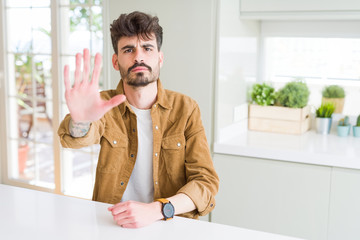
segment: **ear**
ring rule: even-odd
[[[161,68],[163,64],[164,56],[162,51],[160,51],[159,54],[159,60],[160,68]]]
[[[112,61],[113,67],[115,70],[119,71],[119,67],[117,54],[114,53],[112,57]]]

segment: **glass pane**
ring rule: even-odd
[[[32,0],[34,1],[26,0],[7,0],[6,3],[7,6],[10,7],[42,7],[46,7],[50,6],[50,0]]]
[[[360,39],[356,39],[318,38],[267,38],[266,43],[267,69],[271,77],[291,77],[295,76],[302,77],[310,77],[320,79],[333,79],[356,80],[360,80]]]
[[[21,179],[27,181],[25,182],[30,182],[34,178],[35,174],[34,164],[35,162],[34,147],[33,143],[29,142],[22,141],[18,141],[12,140],[14,141],[10,141],[11,157],[12,161],[9,162],[10,167],[9,168],[10,172],[9,173],[10,178],[17,179]]]
[[[32,1],[31,2],[33,7],[50,7],[50,0],[34,0]]]
[[[7,24],[8,50],[14,52],[29,53],[31,49],[31,41],[32,37],[31,24],[31,18],[32,16],[31,9],[7,9]],[[29,19],[26,21],[19,21],[19,19]]]
[[[103,51],[103,33],[102,28],[103,30],[102,21],[102,11],[101,7],[92,7],[91,10],[91,20],[90,24],[91,34],[91,45],[93,54],[98,53],[96,52],[102,53]]]
[[[69,8],[62,8],[61,13],[61,17],[64,19],[69,19],[69,21],[63,21],[61,28],[61,38],[62,50],[64,54],[74,55],[79,52],[82,52],[84,48],[90,48],[90,41],[89,20],[90,12],[89,8],[74,7]]]
[[[46,53],[51,54],[51,15],[50,8],[40,8],[36,9],[36,8],[32,10],[32,22],[33,34],[33,52],[36,53]]]
[[[34,68],[35,66],[34,78],[36,81],[36,96],[40,98],[43,98],[52,99],[52,89],[51,68],[51,57],[47,55],[35,55],[34,58]]]
[[[64,102],[62,105],[61,112],[61,120],[63,120],[68,113],[69,115],[69,111],[67,106]]]
[[[40,144],[35,144],[30,141],[21,141],[14,140],[10,141],[11,157],[12,161],[10,161],[9,174],[10,178],[14,179],[18,179],[26,182],[32,185],[42,186],[43,187],[54,188],[54,165],[53,150],[52,145]]]
[[[33,129],[35,133],[35,137],[36,142],[38,142],[52,144],[53,140],[52,118],[52,103],[50,102],[41,101],[37,101],[37,105],[35,117],[36,120]]]
[[[16,54],[12,55],[14,56],[14,60],[13,64],[15,65],[15,72],[16,92],[19,96],[24,97],[28,97],[33,95],[32,80],[32,56],[30,55],[25,55],[16,53]]]
[[[102,5],[102,2],[104,1],[100,0],[94,0],[94,4],[97,5]]]
[[[36,169],[36,179],[33,183],[34,185],[47,187],[49,188],[53,188],[55,187],[54,182],[54,156],[53,149],[52,145],[42,144],[36,144],[36,158],[37,162]]]
[[[31,101],[19,99],[17,99],[18,105],[19,103],[18,118],[18,122],[17,127],[18,125],[19,138],[29,139],[33,139],[33,135],[31,131],[34,123],[33,118],[33,112],[32,105]],[[16,122],[12,122],[10,123],[14,123]]]
[[[64,178],[64,194],[84,198],[91,199],[92,195],[94,178],[93,171],[93,159],[92,154],[87,153],[80,150],[75,150],[63,149],[63,154]]]

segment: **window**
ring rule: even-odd
[[[271,82],[276,89],[281,88],[285,82],[291,81],[297,78],[303,79],[307,84],[311,92],[309,102],[310,105],[319,106],[321,102],[321,91],[325,85],[331,85],[335,84],[343,87],[346,93],[345,104],[343,114],[348,115],[358,115],[359,111],[356,103],[360,103],[360,35],[358,22],[345,22],[327,22],[289,22],[285,23],[281,22],[268,22],[263,24],[263,71],[261,75],[263,81]]]
[[[102,18],[103,2],[99,0],[62,0],[58,1],[42,0],[25,1],[15,0],[5,2],[3,11],[5,15],[5,29],[1,29],[5,38],[5,63],[6,69],[4,81],[6,82],[5,97],[7,108],[1,111],[2,116],[6,116],[7,144],[7,153],[2,155],[7,161],[7,174],[6,178],[14,184],[30,185],[75,196],[87,198],[91,197],[95,168],[99,149],[98,145],[75,151],[63,149],[59,145],[57,130],[59,123],[68,112],[64,97],[62,73],[65,64],[70,64],[70,73],[72,77],[75,69],[75,54],[82,51],[85,47],[90,49],[90,53],[93,57],[97,52],[103,53],[103,35]],[[100,87],[104,86],[104,80],[100,79]]]

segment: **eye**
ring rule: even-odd
[[[147,47],[146,46],[145,51],[151,51],[153,50],[149,47]]]
[[[133,49],[131,48],[127,49],[123,52],[125,53],[129,53],[133,52]]]

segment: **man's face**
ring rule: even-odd
[[[120,72],[121,77],[125,83],[131,86],[136,87],[141,87],[146,86],[150,83],[156,81],[159,77],[160,71],[163,61],[163,55],[161,51],[158,51],[157,46],[156,39],[153,34],[151,40],[146,40],[142,39],[137,36],[131,37],[121,37],[118,43],[118,54],[114,54],[112,60],[114,69],[121,71]]]

